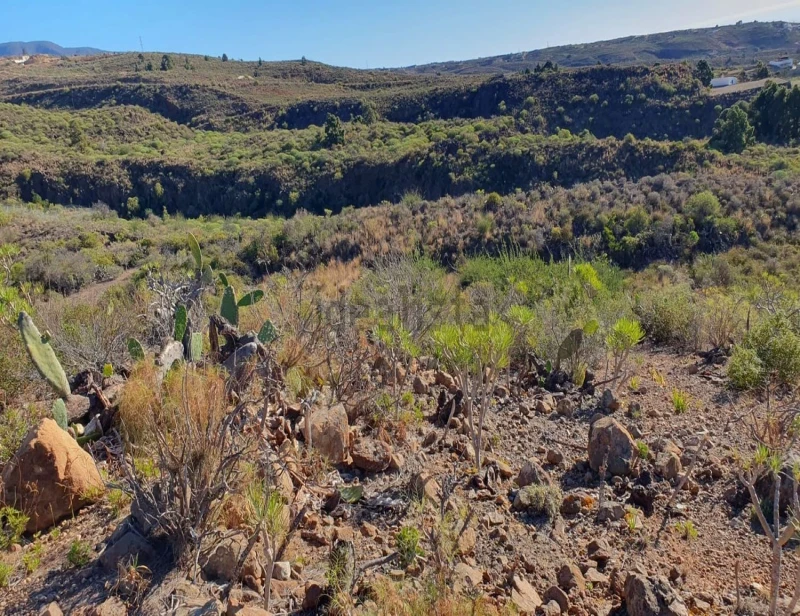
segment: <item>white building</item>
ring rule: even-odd
[[[778,60],[772,61],[769,62],[769,67],[775,70],[779,70],[790,69],[794,67],[793,59],[786,57]]]
[[[15,64],[23,64],[29,60],[30,56],[28,55],[25,55],[21,56],[21,59],[14,59]]]
[[[721,77],[719,78],[712,79],[711,84],[711,88],[718,88],[730,86],[738,84],[738,79],[735,77]]]

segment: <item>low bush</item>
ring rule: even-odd
[[[732,386],[737,389],[743,390],[747,390],[755,388],[762,384],[764,375],[764,369],[763,364],[756,351],[738,344],[734,349],[727,367],[727,375]]]

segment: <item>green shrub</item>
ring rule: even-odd
[[[793,330],[792,325],[788,319],[781,315],[775,315],[763,320],[752,329],[745,338],[743,345],[755,351],[762,364],[762,379],[773,377],[780,383],[787,384],[794,384],[800,376],[800,336]]]
[[[417,556],[422,555],[422,551],[419,545],[421,534],[418,528],[411,526],[404,526],[398,533],[396,537],[396,543],[400,561],[400,565],[404,568],[412,564],[416,560]]]
[[[13,569],[12,565],[5,563],[0,562],[0,588],[4,588],[8,587],[10,580],[11,574],[13,573]]]
[[[658,344],[672,344],[682,348],[694,348],[697,343],[701,325],[693,291],[686,285],[662,287],[637,295],[633,309],[648,336]]]
[[[755,350],[740,345],[736,345],[727,367],[727,374],[732,386],[737,389],[744,390],[752,389],[762,384],[764,371],[762,362]]]
[[[0,549],[6,549],[19,542],[29,520],[28,516],[12,507],[7,506],[0,509]]]
[[[562,491],[558,486],[552,485],[530,485],[520,489],[514,501],[514,509],[527,512],[536,515],[543,515],[552,520],[556,518],[559,512],[563,497]]]
[[[67,557],[68,561],[74,566],[80,568],[88,564],[91,558],[91,548],[87,542],[75,539],[71,545]]]

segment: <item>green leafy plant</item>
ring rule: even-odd
[[[645,460],[649,459],[650,453],[649,447],[646,442],[641,441],[637,441],[636,444],[638,459]]]
[[[741,345],[736,345],[727,366],[727,375],[732,386],[737,389],[744,390],[754,389],[762,384],[764,379],[764,370],[763,363],[754,349],[748,348]]]
[[[684,521],[680,521],[675,525],[675,529],[678,534],[688,541],[694,541],[698,536],[698,531],[692,520],[686,520]]]
[[[632,349],[644,339],[644,333],[638,321],[626,318],[621,318],[616,322],[606,338],[606,344],[612,355],[613,361],[613,372],[612,381],[617,382],[621,377],[627,360]]]
[[[5,506],[0,511],[0,549],[6,549],[15,544],[19,543],[29,520],[29,516],[18,510],[10,506]]]
[[[682,414],[688,411],[690,405],[688,397],[686,393],[681,391],[677,389],[673,389],[672,394],[672,402],[674,411],[678,414]]]
[[[91,559],[91,548],[88,542],[76,539],[71,544],[67,555],[67,559],[74,567],[79,568],[86,566]]]
[[[102,374],[104,378],[110,378],[114,373],[114,369],[112,364],[110,363],[106,363],[103,367]]]
[[[13,573],[13,566],[7,563],[0,562],[0,587],[5,588],[9,586],[10,580]]]
[[[401,567],[405,568],[414,563],[417,557],[423,554],[422,550],[420,546],[421,533],[418,528],[411,526],[403,526],[396,536],[396,543],[399,560]]]
[[[22,557],[23,565],[27,574],[30,574],[36,571],[39,567],[41,563],[41,559],[44,549],[43,545],[37,541],[33,543],[27,552]]]

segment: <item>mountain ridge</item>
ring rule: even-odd
[[[71,56],[84,56],[102,54],[108,52],[92,47],[63,47],[50,41],[32,41],[28,42],[18,41],[0,43],[0,57],[6,57],[28,55],[36,55]]]

